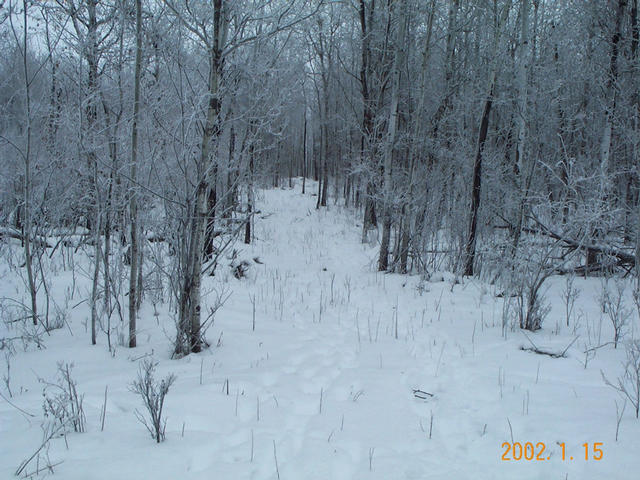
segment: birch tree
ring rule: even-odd
[[[138,271],[142,266],[137,263],[139,259],[137,199],[136,194],[137,186],[138,122],[140,110],[140,92],[142,57],[142,0],[136,0],[136,49],[134,83],[134,99],[131,138],[131,153],[129,203],[130,227],[130,261],[129,284],[129,348],[136,347],[136,321],[138,305],[137,299],[138,295],[137,291]]]
[[[204,8],[204,18],[197,10],[191,9],[188,1],[183,4],[166,0],[167,5],[179,23],[183,25],[205,49],[208,57],[209,71],[207,85],[207,98],[198,157],[195,162],[196,182],[189,200],[189,215],[191,219],[187,231],[187,238],[182,269],[178,318],[178,329],[175,353],[181,355],[200,351],[204,345],[201,316],[201,291],[205,238],[210,217],[215,211],[216,205],[209,202],[209,198],[217,198],[212,193],[216,187],[216,161],[213,157],[215,145],[222,131],[222,84],[224,80],[225,61],[231,53],[252,42],[263,40],[292,27],[317,11],[322,2],[311,12],[303,10],[304,4],[295,3],[280,10],[269,11],[268,6],[262,5],[262,10],[254,12],[244,11],[242,5],[232,5],[225,0],[214,0],[210,8]],[[251,24],[255,22],[254,13],[259,20],[262,13],[270,16],[269,28],[256,28],[249,34]],[[230,34],[230,23],[233,23],[233,30]]]

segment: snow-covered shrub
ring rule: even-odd
[[[608,280],[603,281],[602,286],[602,292],[599,298],[602,312],[606,314],[610,320],[614,330],[614,348],[617,348],[619,341],[623,338],[632,313],[631,309],[627,308],[626,303],[624,298],[626,286],[623,280],[615,279],[613,290],[609,288]]]
[[[544,320],[550,311],[550,307],[546,302],[543,288],[545,281],[557,271],[552,259],[557,244],[538,239],[523,237],[517,250],[514,251],[509,239],[505,239],[505,244],[496,248],[492,255],[493,259],[492,264],[496,281],[503,289],[502,296],[513,298],[515,307],[511,312],[516,316],[516,322],[520,328],[532,331],[540,329]]]
[[[140,366],[137,379],[132,382],[131,390],[142,398],[143,402],[148,414],[148,418],[137,410],[135,412],[136,417],[147,429],[153,438],[159,443],[165,439],[166,420],[162,416],[165,399],[171,386],[177,377],[173,373],[159,381],[154,378],[154,375],[157,363],[148,359],[144,359]]]
[[[626,353],[626,360],[624,364],[624,371],[622,375],[618,377],[615,383],[607,379],[603,372],[601,372],[605,383],[618,391],[621,395],[629,400],[635,409],[636,418],[638,418],[640,413],[640,341],[636,340],[631,342],[626,343],[625,347]]]
[[[76,381],[71,376],[71,371],[74,364],[64,363],[58,363],[58,377],[54,383],[47,382],[42,379],[39,380],[46,385],[43,390],[43,408],[45,417],[51,418],[64,429],[71,427],[76,432],[84,432],[86,420],[83,408],[83,399],[84,395],[78,394]]]
[[[61,307],[56,303],[54,303],[54,313],[53,317],[49,322],[46,327],[48,332],[50,331],[63,328],[68,322],[69,310],[68,299],[65,299],[65,306]]]
[[[34,346],[39,349],[44,348],[44,343],[43,336],[45,332],[43,325],[39,322],[35,326],[31,320],[30,311],[26,305],[19,301],[9,298],[0,298],[0,318],[2,322],[0,326],[0,350],[7,349],[13,352],[20,347],[25,351]]]
[[[575,276],[574,274],[570,274],[566,276],[565,283],[565,287],[562,291],[562,297],[565,307],[566,325],[569,326],[571,317],[573,316],[573,314],[575,303],[580,294],[580,290],[574,286]]]

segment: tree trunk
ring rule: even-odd
[[[361,138],[361,161],[373,167],[372,149],[373,121],[373,113],[370,96],[369,85],[369,80],[370,58],[371,57],[369,32],[367,27],[366,8],[364,0],[360,0],[359,5],[359,15],[361,31],[361,66],[360,75],[361,93],[363,105],[362,135]],[[375,208],[375,186],[372,178],[368,178],[365,193],[365,202],[363,220],[362,242],[367,241],[368,231],[377,226],[377,220]],[[371,5],[370,19],[374,18],[373,17],[374,2]]]
[[[611,50],[609,71],[607,76],[606,93],[605,122],[602,134],[600,149],[600,201],[604,203],[609,195],[610,190],[609,165],[613,126],[615,114],[618,88],[617,84],[618,76],[618,66],[619,44],[621,37],[622,20],[627,2],[627,0],[618,0],[616,12],[614,32],[611,39]],[[597,253],[588,249],[586,257],[586,263],[585,274],[590,270],[590,266],[597,264],[599,260]],[[602,233],[596,228],[592,233],[594,240]]]
[[[322,185],[320,206],[327,207],[328,175],[328,157],[327,152],[328,138],[327,129],[325,125],[325,133],[324,137],[325,145],[323,158],[322,163]]]
[[[254,171],[254,145],[252,140],[250,140],[251,143],[249,147],[249,176],[247,188],[247,218],[245,227],[244,244],[251,244],[252,230],[252,224],[251,220],[254,207],[253,183]]]
[[[128,306],[129,318],[129,347],[134,348],[137,344],[136,333],[137,301],[138,295],[137,291],[139,251],[138,238],[137,187],[138,122],[139,120],[140,98],[141,64],[142,60],[142,0],[136,0],[136,48],[134,90],[134,107],[131,136],[132,142],[130,173],[130,180],[129,203],[131,244],[130,245],[130,266]]]
[[[454,69],[456,34],[457,36],[457,15],[459,8],[459,0],[452,0],[449,7],[445,53],[445,82],[444,87],[445,95],[432,119],[432,134],[434,138],[438,137],[440,125],[445,115],[451,106],[453,94],[452,83]]]
[[[220,132],[220,112],[221,106],[219,86],[223,68],[222,49],[226,41],[227,27],[227,17],[223,9],[223,0],[213,0],[213,21],[214,35],[209,50],[209,69],[208,94],[209,98],[207,112],[203,130],[199,158],[197,164],[197,185],[195,193],[189,234],[187,263],[184,269],[184,279],[181,293],[179,327],[176,349],[176,354],[196,353],[201,351],[203,339],[201,329],[201,292],[202,266],[204,255],[204,241],[210,210],[208,202],[208,193],[211,187],[217,180],[210,175],[214,168],[210,158],[212,142],[216,140]]]
[[[416,109],[416,118],[413,119],[413,136],[408,150],[409,166],[409,173],[407,199],[403,204],[401,210],[401,226],[399,256],[400,273],[404,274],[408,272],[408,260],[411,237],[412,236],[413,218],[416,214],[410,208],[414,201],[414,193],[416,180],[415,173],[417,158],[418,140],[422,123],[418,117],[423,110],[426,97],[426,90],[427,69],[429,60],[431,53],[431,41],[434,17],[435,17],[435,0],[432,0],[427,25],[427,31],[422,58],[422,67],[420,73],[418,105]],[[419,220],[414,223],[421,224]],[[423,216],[419,214],[417,216],[420,218]],[[396,264],[399,259],[395,259]],[[425,199],[428,197],[425,193]],[[434,128],[434,135],[436,131]]]
[[[318,187],[316,203],[316,209],[320,209],[319,208],[321,204],[322,194],[322,185],[324,180],[324,176],[322,173],[319,177],[318,183]]]
[[[495,25],[492,58],[492,64],[489,77],[487,93],[481,118],[474,163],[471,195],[470,218],[467,241],[465,247],[464,270],[464,275],[468,276],[472,276],[474,272],[474,264],[476,252],[477,225],[481,194],[482,166],[482,157],[488,131],[489,117],[491,112],[497,69],[497,61],[496,56],[502,29],[508,17],[508,13],[512,2],[508,1],[504,7],[500,18]]]
[[[305,195],[306,180],[307,170],[306,172],[307,160],[307,123],[306,108],[305,104],[304,120],[303,135],[303,143],[302,166],[302,194]]]
[[[476,149],[473,172],[472,194],[470,212],[471,210],[471,217],[469,229],[469,234],[466,246],[466,257],[465,262],[464,275],[469,276],[473,276],[476,250],[477,226],[478,213],[480,204],[481,194],[482,164],[482,156],[488,131],[489,118],[492,106],[495,74],[494,72],[490,81],[490,88],[489,93],[486,98],[482,116],[481,118],[479,134]]]
[[[34,326],[38,324],[37,301],[37,291],[33,268],[33,255],[31,249],[32,227],[31,197],[32,193],[31,162],[31,141],[32,133],[31,110],[31,96],[27,49],[28,43],[28,4],[27,0],[23,0],[23,20],[24,24],[23,37],[22,62],[25,86],[26,142],[24,153],[24,174],[23,197],[24,206],[23,233],[24,242],[22,242],[24,249],[26,271],[31,304],[31,309],[30,316]]]
[[[218,176],[218,170],[216,166],[214,166],[212,172],[212,181],[209,187],[207,195],[207,222],[204,247],[204,260],[208,261],[212,259],[214,255],[215,217],[216,213],[216,206],[218,202],[216,181]]]
[[[517,77],[519,94],[518,103],[517,121],[518,131],[518,143],[516,153],[516,159],[517,169],[521,176],[520,183],[520,198],[517,210],[513,243],[513,255],[517,253],[523,222],[525,205],[528,194],[528,188],[530,180],[530,176],[522,177],[526,172],[533,171],[533,165],[530,170],[525,167],[526,160],[525,155],[527,119],[527,83],[529,64],[529,0],[521,0],[521,12],[520,16],[521,22],[520,56]]]
[[[384,161],[383,200],[383,229],[378,261],[378,271],[386,271],[388,267],[389,248],[392,222],[392,179],[393,153],[396,140],[398,117],[398,108],[400,93],[400,79],[405,49],[406,11],[406,0],[400,0],[400,5],[393,4],[398,9],[397,18],[399,23],[396,41],[392,78],[392,86],[391,101]]]
[[[606,92],[608,104],[605,110],[605,126],[603,130],[601,144],[600,177],[601,181],[600,190],[601,199],[605,199],[608,193],[609,187],[608,169],[612,137],[612,130],[615,113],[617,92],[619,43],[621,38],[622,19],[626,5],[627,0],[618,0],[616,12],[614,32],[611,41],[611,51],[609,71],[608,74]]]
[[[94,225],[93,238],[95,244],[94,253],[94,268],[92,282],[92,287],[90,297],[91,319],[91,341],[92,345],[96,345],[97,339],[97,320],[98,316],[97,307],[98,290],[99,286],[100,266],[101,253],[100,240],[100,234],[102,229],[100,212],[97,212]]]
[[[90,228],[95,221],[94,230],[94,268],[91,297],[91,344],[96,345],[96,327],[98,316],[96,301],[98,296],[98,282],[100,271],[100,262],[102,254],[100,243],[100,236],[102,229],[102,215],[99,198],[99,189],[97,155],[95,149],[97,126],[98,68],[98,45],[97,34],[98,24],[96,14],[97,0],[87,0],[88,17],[87,34],[87,44],[85,54],[88,66],[88,85],[86,114],[89,146],[87,155],[88,167],[92,175],[92,180],[89,185],[94,218],[87,221]]]

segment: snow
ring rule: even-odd
[[[576,329],[564,326],[564,308],[560,296],[565,279],[552,277],[546,295],[553,308],[541,331],[527,335],[538,347],[561,351],[578,336],[564,358],[552,358],[520,349],[531,344],[519,330],[502,330],[502,302],[492,287],[472,278],[457,284],[451,274],[434,275],[432,282],[422,283],[419,277],[375,273],[377,245],[361,245],[356,213],[337,205],[315,211],[315,197],[295,190],[265,190],[260,193],[254,245],[237,244],[238,258],[251,264],[247,278],[235,279],[227,265],[221,265],[216,276],[205,279],[206,302],[213,303],[213,291],[226,282],[232,293],[207,334],[212,347],[199,354],[176,360],[170,358],[173,323],[167,307],[144,304],[139,322],[138,347],[132,350],[119,346],[112,357],[102,333],[93,347],[85,326],[90,313],[80,294],[70,305],[69,327],[45,335],[43,349],[30,348],[10,358],[11,399],[3,382],[0,392],[15,405],[35,416],[27,417],[0,397],[0,479],[11,479],[18,465],[41,445],[42,379],[54,380],[58,361],[74,363],[73,375],[83,396],[88,430],[50,441],[49,460],[56,465],[53,478],[73,480],[128,478],[177,479],[478,479],[633,479],[640,470],[640,424],[628,404],[616,443],[615,401],[622,405],[619,395],[603,381],[601,371],[612,380],[622,373],[623,347],[604,346],[585,364],[585,348],[609,341],[614,334],[598,307],[600,279],[575,279],[581,294],[575,306],[581,322]],[[158,378],[175,372],[177,379],[166,399],[166,442],[156,445],[133,412],[144,409],[139,397],[130,391],[141,358],[150,356],[158,361]],[[546,444],[545,461],[502,461],[503,442],[511,442],[510,423],[514,441]],[[15,297],[23,284],[3,263],[0,297]],[[72,279],[71,272],[59,270],[53,291],[61,304]],[[585,460],[582,443],[602,442],[603,460]],[[104,432],[100,427],[100,414],[107,385],[108,395]],[[76,279],[83,293],[91,286],[88,273]],[[414,388],[434,395],[423,399],[414,396]],[[0,370],[6,375],[7,356],[1,355]],[[252,298],[255,302],[256,329],[252,331]],[[560,443],[566,443],[567,460],[562,461]]]

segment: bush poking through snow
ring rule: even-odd
[[[567,328],[570,324],[570,321],[573,315],[574,307],[576,301],[580,295],[580,291],[578,288],[574,287],[575,275],[571,274],[566,276],[565,283],[565,287],[561,293],[562,299],[564,303],[565,308],[565,312],[566,322]]]
[[[624,297],[626,287],[623,280],[615,280],[615,287],[613,291],[609,288],[608,282],[603,282],[602,291],[600,298],[600,302],[603,313],[606,313],[612,324],[614,331],[614,348],[617,348],[618,343],[624,336],[627,325],[632,313],[631,309],[627,308]]]
[[[624,364],[624,373],[618,377],[616,384],[607,379],[603,372],[601,371],[602,376],[605,383],[619,392],[624,397],[629,400],[634,408],[636,418],[639,418],[640,408],[640,341],[636,340],[626,344],[626,361]]]
[[[50,417],[61,426],[65,432],[68,427],[72,427],[74,432],[81,433],[85,431],[85,426],[86,420],[83,408],[83,395],[77,393],[77,384],[71,376],[72,364],[59,362],[58,365],[58,378],[56,383],[50,383],[40,379],[45,385],[43,392],[44,401],[43,408],[45,417]]]
[[[34,346],[40,349],[44,348],[43,334],[46,332],[41,323],[34,325],[31,320],[29,308],[21,302],[14,299],[4,297],[0,297],[0,318],[3,323],[2,328],[6,336],[0,337],[0,350],[8,349],[11,353],[15,353],[18,346],[21,345],[23,350],[27,351],[30,347]]]
[[[166,419],[163,419],[162,414],[165,399],[171,386],[177,377],[173,373],[158,382],[154,377],[157,362],[147,359],[145,359],[140,366],[137,379],[131,384],[131,390],[141,396],[149,417],[147,418],[136,409],[135,414],[137,418],[147,429],[153,438],[159,443],[165,439]]]
[[[497,257],[493,260],[500,271],[498,278],[501,285],[505,290],[504,295],[514,297],[515,308],[511,315],[515,315],[518,324],[521,329],[532,331],[536,331],[540,329],[544,320],[550,311],[550,307],[546,301],[544,285],[547,279],[555,273],[556,269],[554,262],[558,248],[556,243],[537,243],[532,239],[523,238],[518,249],[513,251],[511,245],[503,246],[491,254]]]
[[[517,298],[518,311],[520,328],[531,331],[536,331],[540,329],[544,320],[550,311],[550,306],[544,302],[544,296],[541,291],[541,287],[548,276],[537,276],[524,277],[522,282],[519,286]]]

